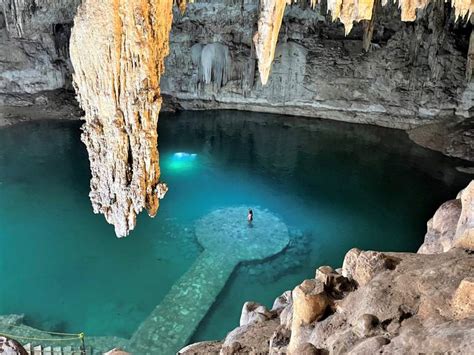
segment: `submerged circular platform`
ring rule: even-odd
[[[206,250],[221,254],[225,254],[240,261],[262,260],[278,253],[285,249],[289,242],[288,228],[280,219],[268,211],[255,207],[251,207],[254,215],[254,219],[252,223],[248,223],[247,219],[248,207],[242,206],[215,210],[198,221],[195,230],[198,242]]]

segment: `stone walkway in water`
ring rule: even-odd
[[[196,236],[200,245],[204,248],[203,252],[187,272],[174,284],[169,293],[141,325],[131,339],[131,350],[138,354],[158,354],[163,355],[174,354],[187,343],[225,285],[236,266],[242,261],[262,260],[281,252],[289,244],[289,236],[287,227],[282,221],[268,211],[253,207],[254,221],[250,226],[247,222],[247,207],[236,207],[217,210],[198,221],[196,227]]]

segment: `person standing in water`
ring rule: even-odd
[[[251,224],[253,220],[253,213],[252,209],[249,209],[248,212],[248,217],[247,215],[248,223]]]

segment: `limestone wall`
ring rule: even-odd
[[[257,7],[254,3],[232,6],[215,2],[190,4],[184,15],[176,16],[171,35],[171,53],[166,62],[166,72],[162,82],[162,90],[176,106],[187,109],[206,108],[230,108],[283,113],[367,123],[404,128],[454,116],[455,113],[465,115],[473,105],[466,87],[465,73],[470,26],[454,25],[454,13],[442,3],[435,2],[422,12],[421,19],[413,23],[401,23],[399,7],[390,3],[379,9],[375,18],[373,39],[368,54],[363,49],[364,23],[355,24],[350,33],[345,37],[344,25],[327,15],[324,3],[315,7],[287,6],[267,86],[262,86],[256,64],[256,53],[252,46],[252,37],[257,28]],[[225,85],[207,84],[199,76],[200,62],[193,62],[191,49],[198,44],[203,45],[216,42],[228,48],[232,62],[231,75]]]
[[[472,24],[454,24],[455,12],[442,1],[433,1],[426,9],[418,11],[422,18],[413,23],[401,23],[399,7],[390,2],[376,11],[372,43],[367,54],[363,49],[364,28],[367,22],[355,23],[350,33],[345,37],[344,25],[327,14],[326,0],[312,9],[310,1],[302,0],[286,6],[269,80],[266,86],[261,86],[256,63],[256,52],[252,47],[252,37],[257,29],[257,0],[199,0],[190,5],[182,16],[176,8],[170,44],[171,53],[166,62],[166,72],[161,84],[167,106],[189,109],[204,108],[231,108],[274,112],[359,122],[373,123],[385,126],[405,128],[439,119],[451,118],[456,114],[466,118],[472,115],[473,98],[472,87],[466,80],[466,61]],[[72,89],[68,42],[74,14],[81,0],[0,0],[0,103],[12,105],[33,105],[35,96],[42,92],[61,88]],[[201,53],[194,53],[198,62],[193,62],[192,48],[216,43],[227,51],[230,58],[226,63],[226,81],[205,83],[200,72]],[[208,56],[214,63],[214,69],[223,63]]]

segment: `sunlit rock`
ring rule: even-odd
[[[474,316],[474,277],[469,277],[462,280],[457,289],[453,297],[452,303],[453,313],[456,318],[461,319],[470,318]]]
[[[441,205],[427,225],[428,227],[424,242],[417,253],[430,254],[445,252],[455,247],[474,250],[474,180],[469,185],[459,193],[456,199],[448,201]]]
[[[452,248],[455,238],[456,228],[461,212],[461,202],[458,198],[454,200],[451,200],[444,203],[440,206],[432,218],[427,222],[427,231],[424,242],[417,253],[428,254],[438,253],[447,251]]]
[[[304,327],[311,323],[320,319],[324,314],[330,302],[325,291],[324,284],[317,280],[306,280],[293,290],[293,315],[291,329],[291,335],[289,347],[291,353],[298,354],[297,350],[301,343],[301,333],[304,332]]]
[[[454,246],[466,249],[474,250],[474,179],[460,194],[460,198],[462,207],[461,214],[457,226],[455,237],[455,241]]]
[[[102,1],[86,0],[78,10],[71,37],[70,52],[75,72],[73,76],[78,100],[85,112],[82,139],[88,150],[92,177],[90,197],[95,213],[102,213],[108,222],[114,225],[118,237],[126,236],[135,227],[137,214],[145,208],[151,217],[155,215],[166,188],[160,184],[160,172],[157,145],[157,130],[158,114],[162,103],[159,85],[164,68],[164,59],[169,50],[168,43],[172,19],[172,0],[106,0]]]
[[[384,271],[393,270],[399,261],[397,259],[380,252],[368,251],[357,252],[357,249],[353,249],[346,254],[343,266],[343,274],[348,277],[356,281],[359,286],[362,286],[366,284],[376,275]]]

